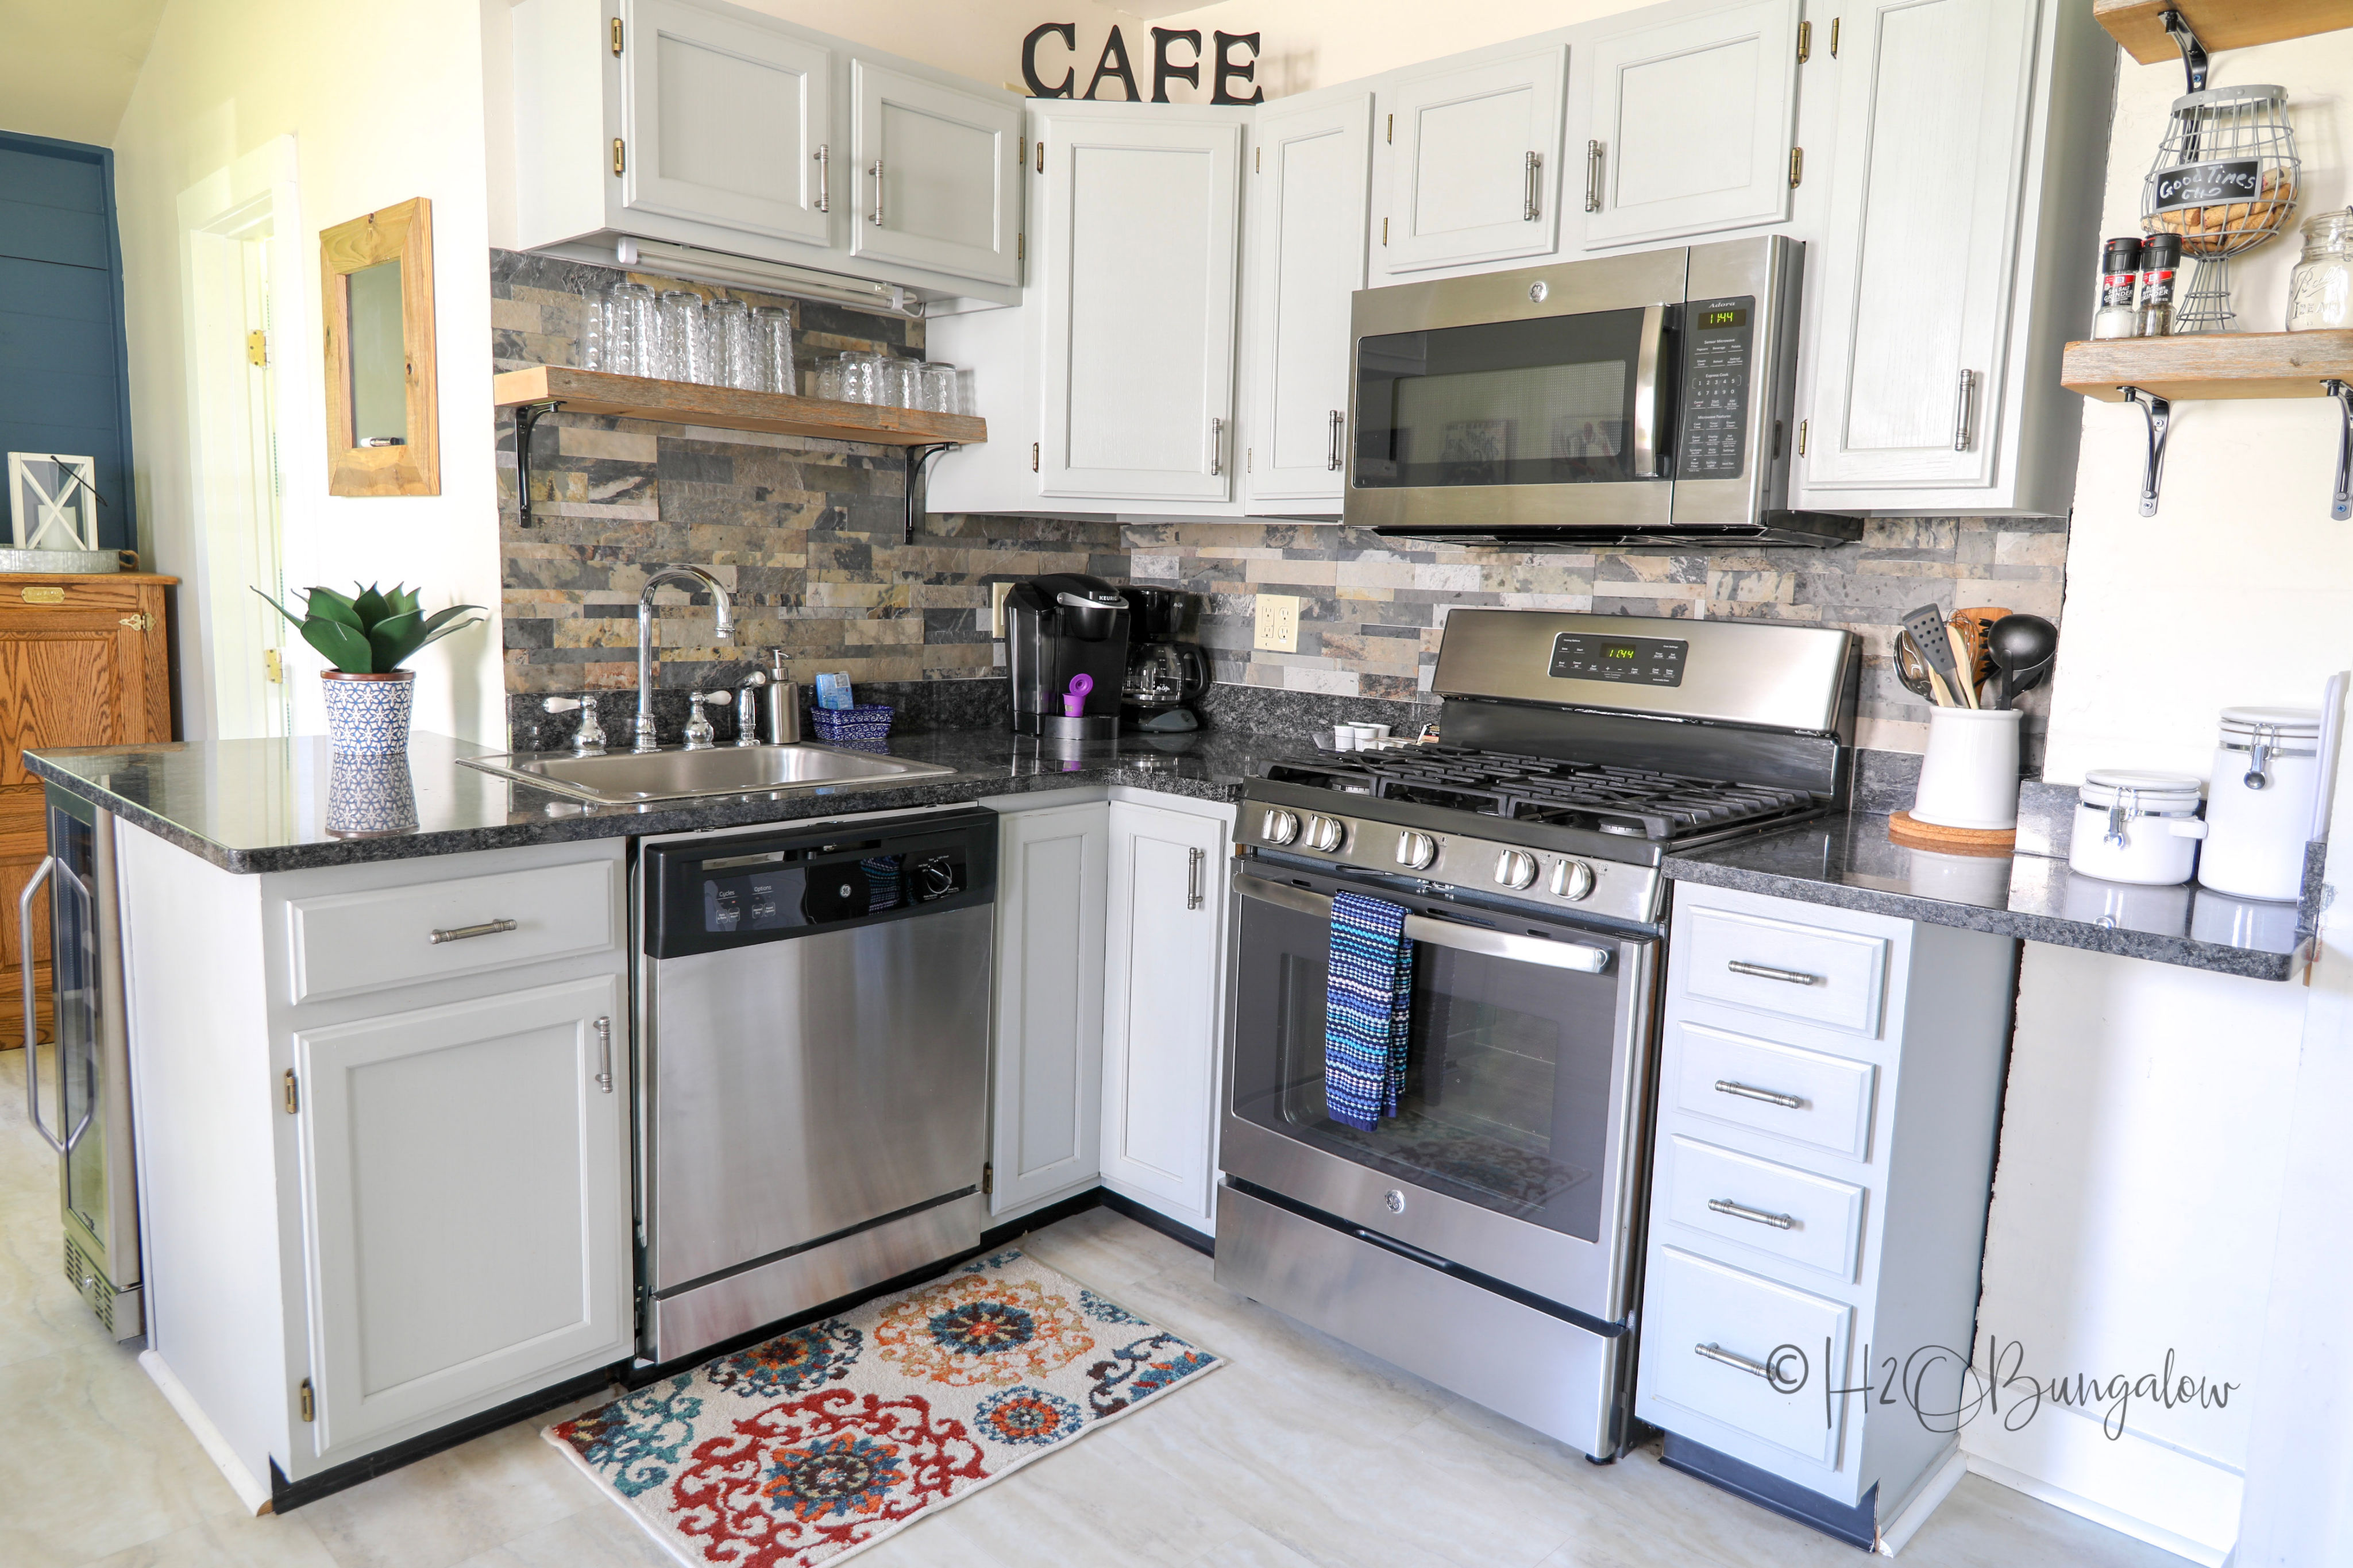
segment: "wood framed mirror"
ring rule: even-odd
[[[331,495],[357,497],[439,495],[431,213],[429,200],[419,197],[324,230],[321,234]]]

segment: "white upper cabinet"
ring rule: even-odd
[[[2059,348],[2089,310],[2100,167],[2089,127],[2106,125],[2114,50],[2098,47],[2087,7],[2031,0],[1877,0],[1844,13],[1830,224],[1808,259],[1816,345],[1793,504],[1831,510],[2064,512],[2071,495],[2078,418],[2057,405]]]
[[[1343,448],[1349,388],[1351,295],[1365,286],[1372,100],[1368,92],[1321,95],[1302,105],[1282,100],[1259,114],[1247,198],[1248,261],[1244,295],[1250,325],[1245,477],[1250,510],[1337,513],[1343,496]]]
[[[1786,221],[1789,216],[1791,147],[1797,103],[1799,0],[1760,0],[1609,33],[1578,50],[1579,97],[1590,106],[1582,137],[1572,133],[1562,192],[1582,208],[1584,242],[1588,248],[1668,239]]]
[[[1228,500],[1238,459],[1232,426],[1241,111],[1203,109],[1141,110],[1117,103],[1057,105],[1036,115],[1044,166],[1038,282],[1044,310],[1039,476],[1044,496],[1131,500]]]
[[[830,155],[832,53],[785,26],[684,0],[623,0],[621,141],[614,154],[624,208],[822,247],[830,238],[826,179]]]
[[[849,247],[855,255],[1009,284],[1018,283],[1022,127],[1020,103],[1000,93],[959,89],[860,57],[850,66],[856,198]]]
[[[1394,274],[1547,254],[1556,247],[1567,46],[1553,43],[1472,64],[1405,78],[1382,94],[1383,133],[1391,148],[1389,185],[1378,248],[1383,270]]]

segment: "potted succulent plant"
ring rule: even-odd
[[[420,592],[397,584],[388,592],[371,584],[350,597],[317,585],[303,592],[306,612],[299,616],[259,589],[254,590],[296,626],[304,639],[334,667],[322,672],[330,735],[337,752],[353,756],[391,756],[406,751],[413,703],[414,672],[399,667],[427,644],[481,621],[459,617],[483,606],[461,604],[427,616],[420,608]]]

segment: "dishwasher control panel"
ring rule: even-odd
[[[994,815],[982,812],[896,821],[865,827],[852,822],[786,835],[667,841],[647,846],[641,860],[645,950],[655,958],[720,950],[992,900],[997,824]]]

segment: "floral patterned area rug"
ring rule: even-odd
[[[685,1564],[791,1568],[839,1561],[1168,1393],[1186,1380],[1222,1362],[1014,1249],[983,1258],[949,1275],[659,1382],[543,1432]]]

